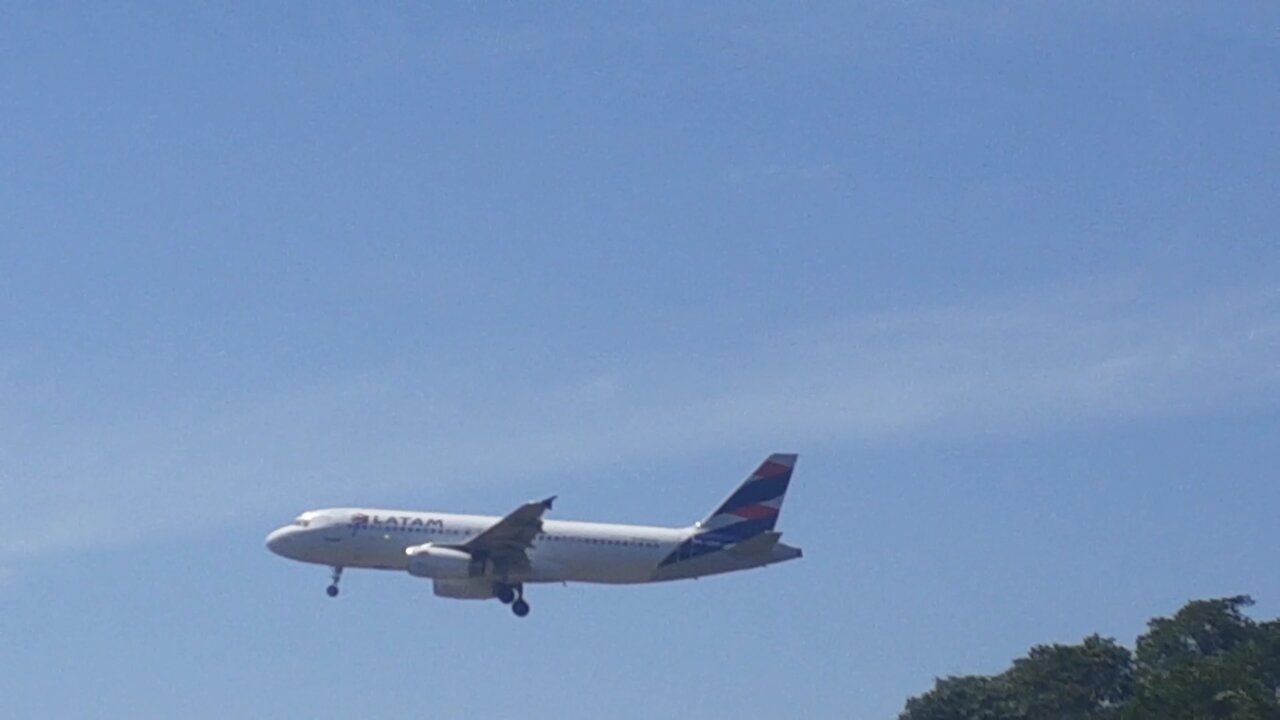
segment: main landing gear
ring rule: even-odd
[[[495,590],[495,595],[501,603],[511,606],[512,612],[518,617],[524,617],[528,615],[530,611],[530,605],[524,600],[523,593],[523,584],[519,583],[514,585],[502,584],[498,584]]]
[[[331,583],[326,589],[326,593],[329,597],[333,598],[338,596],[339,592],[338,584],[341,578],[343,568],[340,566],[336,566],[332,568]]]
[[[512,602],[512,612],[518,617],[526,617],[530,611],[530,606],[522,597]]]

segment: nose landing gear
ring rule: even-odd
[[[338,584],[341,578],[343,568],[339,566],[332,567],[331,583],[326,589],[326,593],[329,597],[333,598],[338,596],[339,592]]]

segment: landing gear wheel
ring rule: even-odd
[[[511,606],[513,613],[518,617],[526,617],[530,611],[530,605],[522,598],[514,601]]]
[[[512,604],[516,597],[516,593],[513,587],[506,585],[499,585],[495,593],[497,598],[502,604],[507,605]]]
[[[329,597],[337,597],[339,593],[339,587],[335,584],[327,587],[326,592]]]

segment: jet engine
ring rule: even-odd
[[[475,559],[465,551],[454,548],[435,546],[431,544],[409,547],[405,551],[408,556],[408,571],[412,576],[427,578],[453,580],[460,580],[477,577],[484,574],[484,561]]]

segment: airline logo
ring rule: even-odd
[[[411,528],[420,527],[433,528],[440,528],[444,526],[442,520],[435,518],[423,519],[418,517],[404,516],[372,516],[362,513],[354,513],[350,521],[352,525],[359,526],[373,525],[378,526],[387,526]]]
[[[710,535],[730,539],[743,540],[775,527],[783,500],[794,469],[796,456],[779,454],[769,457],[703,524]]]
[[[706,520],[700,524],[702,531],[677,547],[660,565],[667,565],[725,549],[774,528],[796,463],[796,456],[792,454],[774,454],[762,463],[734,493]]]

